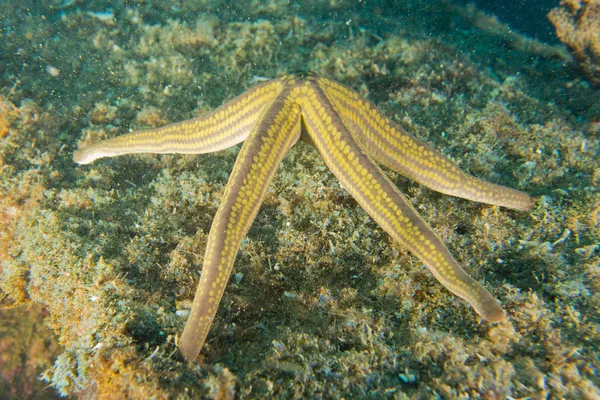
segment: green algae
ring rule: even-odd
[[[538,58],[536,69],[520,67],[531,53],[508,52],[498,44],[498,34],[476,31],[468,12],[443,3],[411,3],[393,11],[376,2],[364,10],[354,2],[318,2],[319,9],[278,0],[253,8],[248,21],[236,6],[224,12],[220,1],[200,1],[177,5],[149,1],[133,6],[115,6],[110,20],[89,12],[106,12],[101,3],[51,4],[41,9],[0,6],[15,23],[1,50],[14,55],[0,79],[6,133],[0,142],[2,233],[12,244],[3,252],[0,289],[19,304],[39,303],[49,311],[46,322],[65,349],[43,377],[62,394],[87,397],[186,398],[327,397],[420,398],[593,397],[598,395],[599,252],[598,137],[585,128],[599,117],[598,93],[560,69],[561,60]],[[392,173],[392,179],[442,238],[458,261],[501,300],[510,317],[507,325],[486,325],[465,303],[445,291],[408,252],[389,239],[341,187],[311,147],[300,143],[285,158],[264,204],[242,247],[199,365],[186,366],[175,349],[201,269],[206,238],[238,149],[198,156],[148,155],[124,156],[81,167],[71,162],[71,151],[80,144],[136,129],[189,118],[211,109],[265,77],[302,69],[325,74],[368,96],[403,127],[426,140],[475,176],[530,192],[539,199],[528,214],[441,196]],[[469,35],[450,35],[449,21],[474,32]],[[475,48],[471,57],[460,53]]]

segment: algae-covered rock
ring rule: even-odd
[[[502,29],[486,30],[475,24],[470,12],[445,2],[251,1],[239,6],[220,1],[110,3],[78,1],[0,3],[5,22],[0,49],[4,71],[0,76],[0,290],[20,306],[41,305],[48,313],[44,320],[62,347],[42,378],[63,395],[91,398],[435,398],[593,398],[598,396],[599,286],[600,201],[597,135],[588,129],[600,116],[599,93],[560,71],[562,60],[503,45]],[[78,166],[72,160],[72,150],[91,141],[194,117],[219,105],[264,79],[299,70],[311,70],[343,82],[375,102],[388,116],[478,177],[531,193],[537,200],[531,212],[519,212],[442,196],[391,173],[391,179],[447,245],[459,262],[503,303],[509,322],[495,326],[481,321],[468,305],[445,290],[414,257],[382,231],[342,188],[310,145],[298,144],[284,160],[260,212],[238,254],[233,273],[198,364],[187,365],[176,348],[200,274],[208,232],[238,149],[203,155],[134,155]]]

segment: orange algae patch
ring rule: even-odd
[[[10,130],[12,124],[11,123],[18,111],[14,104],[6,100],[0,95],[0,138],[5,138],[8,134]]]
[[[40,304],[33,304],[27,291],[29,283],[27,268],[16,268],[7,267],[7,271],[2,270],[5,265],[14,264],[15,250],[19,236],[18,224],[30,211],[35,209],[44,189],[43,184],[37,183],[32,174],[24,174],[17,178],[11,174],[13,170],[6,153],[2,152],[0,160],[0,218],[0,273],[5,281],[3,289],[0,293],[0,391],[2,399],[31,398],[54,398],[59,396],[43,382],[39,378],[44,371],[52,366],[53,361],[62,350],[57,340],[43,322],[49,312]],[[27,118],[27,107],[18,108],[11,102],[0,96],[0,149],[16,147],[17,132],[31,120]]]
[[[14,225],[21,213],[21,208],[10,198],[0,195],[0,273],[3,262],[8,258],[7,254],[12,245],[14,234]],[[18,302],[24,302],[28,297],[25,291],[26,282],[23,277],[20,277],[17,287],[21,289],[16,292],[17,296],[14,300]]]

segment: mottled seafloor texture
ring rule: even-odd
[[[87,398],[486,398],[598,398],[600,355],[600,221],[599,168],[600,92],[582,78],[565,48],[531,41],[477,11],[444,1],[310,1],[250,1],[231,7],[226,0],[162,1],[25,1],[0,3],[1,28],[0,53],[0,288],[6,296],[0,315],[0,388],[8,398],[24,394],[32,398],[49,384],[62,394]],[[219,105],[262,79],[299,70],[312,70],[350,86],[375,102],[388,116],[478,177],[532,193],[537,199],[531,212],[514,211],[439,195],[391,172],[390,176],[464,267],[503,303],[509,322],[495,325],[483,322],[468,304],[447,292],[415,258],[391,240],[341,187],[311,146],[299,143],[284,160],[265,203],[239,253],[234,272],[197,365],[184,364],[176,347],[201,269],[206,237],[239,147],[200,156],[164,155],[123,156],[80,167],[72,161],[73,149],[95,140],[193,117]],[[5,327],[17,316],[42,318],[55,339],[31,322],[19,330]],[[43,380],[15,389],[24,372],[43,374]]]

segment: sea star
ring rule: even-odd
[[[205,340],[231,272],[241,242],[258,212],[274,174],[287,151],[301,138],[312,144],[344,187],[380,226],[421,260],[444,286],[470,303],[484,319],[494,322],[502,321],[506,318],[503,309],[487,290],[469,276],[453,258],[442,242],[375,162],[382,164],[436,191],[476,201],[522,210],[531,208],[531,198],[527,193],[485,182],[463,172],[455,164],[384,116],[374,104],[340,84],[308,72],[301,75],[287,75],[257,85],[219,108],[200,117],[159,128],[131,133],[96,143],[74,152],[74,160],[83,165],[100,158],[133,153],[183,153],[194,154],[218,151],[245,141],[238,156],[209,233],[202,272],[191,311],[179,343],[182,354],[190,362],[196,359]]]

